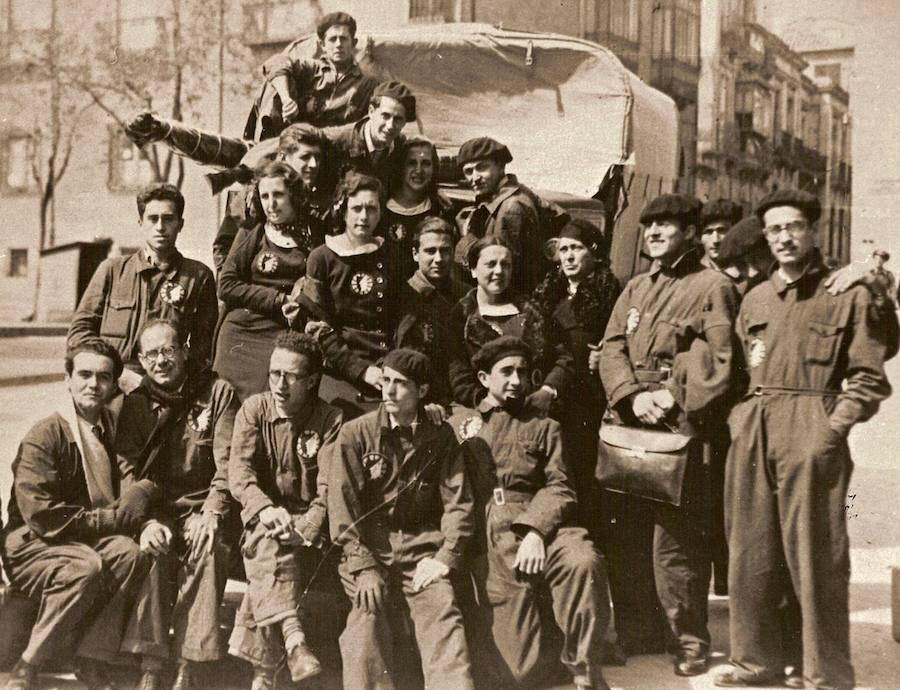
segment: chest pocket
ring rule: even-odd
[[[136,295],[132,292],[123,291],[110,294],[101,327],[101,336],[120,338],[126,337],[131,318],[136,308]]]
[[[843,327],[819,322],[810,322],[805,357],[806,363],[828,364],[834,361],[839,343]]]

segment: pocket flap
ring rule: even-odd
[[[810,322],[809,325],[810,329],[819,335],[822,336],[828,337],[836,335],[844,328],[841,326],[818,322]]]
[[[671,453],[683,450],[690,443],[691,437],[672,432],[615,425],[602,425],[600,431],[600,438],[603,443],[616,447],[646,452],[663,453]]]

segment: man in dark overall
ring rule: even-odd
[[[8,507],[9,520],[3,532],[3,565],[14,589],[41,602],[27,645],[8,680],[6,690],[32,690],[38,687],[37,672],[42,665],[67,658],[74,651],[77,678],[91,690],[110,690],[107,664],[118,657],[130,609],[151,562],[132,537],[146,518],[153,493],[149,481],[137,482],[127,469],[117,464],[111,440],[114,434],[113,420],[105,406],[113,396],[123,364],[114,346],[94,337],[70,349],[66,356],[66,380],[71,399],[64,409],[37,423],[24,437],[12,466],[13,486]]]
[[[609,618],[606,568],[584,528],[576,526],[576,498],[563,457],[561,431],[558,422],[526,409],[525,404],[530,379],[531,351],[521,339],[505,335],[484,345],[473,358],[479,380],[488,393],[476,410],[461,409],[450,419],[464,450],[476,500],[477,537],[472,550],[472,568],[480,598],[473,642],[478,639],[478,651],[485,656],[480,672],[493,674],[501,687],[527,685],[546,679],[554,664],[547,664],[544,612],[549,608],[564,638],[561,659],[577,687],[609,690],[602,673],[603,641]]]
[[[344,548],[340,572],[347,593],[353,603],[341,641],[345,687],[354,689],[408,687],[401,679],[402,665],[393,642],[398,625],[411,619],[426,688],[466,689],[474,688],[463,622],[451,581],[451,571],[459,567],[466,543],[473,530],[472,499],[459,446],[450,425],[433,423],[421,402],[427,394],[430,365],[427,357],[417,351],[402,349],[390,351],[383,362],[382,401],[380,408],[344,425],[335,447],[329,483],[329,513],[333,541]]]
[[[194,663],[216,661],[224,657],[217,620],[227,578],[229,548],[223,527],[232,503],[228,490],[227,467],[237,401],[230,385],[207,369],[189,369],[187,347],[177,323],[161,319],[148,321],[138,336],[139,356],[147,374],[138,388],[126,396],[119,419],[116,447],[121,461],[132,468],[135,474],[152,480],[162,498],[152,512],[153,520],[142,528],[140,548],[155,559],[132,616],[123,649],[142,656],[141,690],[155,690],[163,686],[162,671],[173,652],[178,662],[172,690],[189,690],[194,687]],[[174,629],[174,646],[169,641],[169,630]]]
[[[394,347],[413,349],[427,355],[431,363],[431,378],[429,390],[429,400],[449,408],[452,398],[449,375],[450,313],[455,304],[468,292],[469,286],[456,280],[451,274],[454,229],[446,220],[430,216],[420,223],[413,238],[413,257],[418,267],[401,291],[398,322],[395,332]]]
[[[327,538],[327,460],[341,424],[341,412],[317,397],[322,368],[322,356],[314,340],[305,335],[289,332],[277,336],[269,365],[269,391],[245,399],[236,417],[229,466],[229,487],[240,506],[243,525],[242,552],[248,584],[229,644],[231,654],[249,661],[254,667],[253,690],[270,690],[274,685],[276,671],[284,655],[292,678],[296,683],[321,672],[320,662],[309,648],[299,612],[313,581],[336,574],[323,563],[322,547]]]
[[[626,496],[633,509],[609,527],[611,540],[627,543],[650,522],[652,526],[652,559],[656,591],[674,638],[674,670],[677,675],[698,675],[707,669],[710,637],[707,625],[707,600],[710,575],[703,453],[710,422],[730,390],[732,369],[732,330],[739,297],[729,278],[703,267],[695,241],[700,203],[690,197],[667,193],[651,201],[641,214],[647,252],[653,261],[650,271],[632,278],[619,298],[607,327],[600,359],[600,374],[612,412],[621,424],[677,430],[692,438],[679,506]],[[628,600],[632,580],[646,554],[622,547],[621,553],[610,545],[610,567],[619,634],[641,635],[629,618],[637,613],[630,606],[646,606],[648,602]],[[646,540],[638,542],[646,550]]]
[[[99,336],[117,349],[126,366],[120,387],[126,394],[138,386],[143,374],[138,357],[138,334],[148,319],[156,317],[177,319],[183,324],[189,341],[192,361],[201,366],[210,362],[218,311],[213,273],[201,262],[184,257],[177,249],[176,242],[183,227],[184,197],[173,185],[153,184],[136,196],[140,228],[146,244],[131,256],[105,259],[96,270],[78,305],[69,328],[67,344],[71,348],[90,338]]]
[[[766,281],[745,295],[736,326],[749,379],[746,397],[734,408],[729,420],[734,439],[728,458],[725,494],[730,553],[731,652],[734,669],[719,675],[714,682],[723,688],[762,685],[782,681],[787,666],[792,666],[783,682],[789,686],[834,690],[848,690],[855,685],[849,645],[849,546],[844,505],[852,468],[846,437],[854,425],[870,418],[891,391],[882,365],[889,346],[872,293],[864,286],[856,286],[839,295],[830,295],[823,281],[828,274],[816,244],[820,204],[813,195],[793,190],[778,190],[762,200],[757,211],[777,267]]]

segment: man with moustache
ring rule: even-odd
[[[576,496],[563,457],[560,424],[526,408],[532,352],[521,339],[505,335],[486,344],[476,353],[473,363],[486,394],[476,410],[461,409],[450,419],[465,453],[476,502],[477,530],[472,553],[472,571],[479,595],[478,620],[473,638],[484,657],[479,671],[490,674],[501,687],[529,686],[548,678],[546,638],[542,631],[542,600],[550,602],[553,616],[564,637],[561,658],[576,687],[609,690],[602,673],[603,641],[609,618],[606,570],[585,529],[576,526]]]
[[[41,666],[65,659],[74,652],[76,677],[91,690],[111,690],[108,664],[118,658],[129,611],[151,562],[133,538],[148,514],[153,489],[148,481],[136,481],[129,468],[116,462],[112,441],[115,432],[111,415],[105,407],[114,394],[123,365],[115,347],[95,337],[68,349],[65,361],[66,385],[71,398],[62,410],[37,423],[23,438],[12,466],[13,485],[8,507],[8,523],[2,533],[3,566],[14,589],[40,602],[37,617],[28,637],[28,644],[7,680],[6,690],[36,690]]]
[[[846,437],[855,425],[872,417],[891,390],[882,365],[889,345],[873,295],[865,286],[856,286],[834,297],[824,284],[828,273],[816,244],[821,207],[815,196],[796,190],[779,190],[762,199],[756,213],[777,266],[767,280],[745,295],[736,324],[749,382],[746,395],[728,418],[734,439],[728,456],[725,500],[730,552],[731,644],[733,670],[719,674],[714,681],[719,687],[746,687],[782,682],[787,686],[850,690],[856,680],[850,659],[848,598],[850,558],[844,503],[852,468]]]
[[[175,655],[177,665],[172,690],[190,690],[195,687],[196,664],[223,658],[217,615],[225,589],[230,549],[223,526],[233,504],[228,491],[227,469],[234,419],[238,403],[231,386],[206,368],[199,371],[188,366],[189,353],[178,324],[169,320],[154,319],[147,322],[138,336],[139,356],[146,374],[140,386],[124,398],[116,444],[120,459],[138,475],[151,480],[161,496],[140,536],[141,550],[153,557],[153,565],[132,616],[123,646],[127,651],[142,656],[141,690],[157,690],[163,686],[163,671],[171,655]],[[174,629],[174,647],[169,640],[169,630]]]
[[[229,487],[240,507],[244,529],[242,549],[248,585],[229,644],[231,654],[249,661],[254,667],[253,690],[272,689],[277,669],[283,657],[295,683],[321,673],[321,664],[309,647],[299,613],[306,593],[316,577],[325,578],[336,575],[321,550],[327,539],[326,517],[329,467],[327,463],[342,420],[340,410],[320,400],[318,393],[322,372],[322,357],[316,342],[307,335],[289,332],[277,336],[269,364],[269,391],[245,399],[236,417],[229,466]]]
[[[443,405],[448,409],[453,397],[449,379],[450,313],[455,304],[468,292],[468,286],[458,281],[451,275],[454,229],[449,223],[439,217],[428,217],[420,223],[413,237],[412,257],[418,268],[401,290],[398,325],[395,330],[394,347],[413,349],[427,355],[431,362],[430,401]]]
[[[143,376],[138,354],[138,334],[149,319],[155,317],[177,320],[181,323],[190,346],[191,360],[199,366],[209,364],[218,312],[213,273],[201,262],[184,257],[175,245],[183,227],[184,197],[174,185],[155,183],[142,190],[137,197],[140,229],[146,244],[131,256],[108,258],[99,265],[83,295],[69,327],[67,345],[71,348],[97,335],[116,348],[126,366],[119,387],[126,393],[137,387]]]
[[[701,205],[694,197],[668,193],[651,201],[640,214],[647,252],[653,260],[650,271],[632,278],[617,301],[604,336],[599,371],[616,423],[668,430],[692,437],[679,506],[627,496],[629,519],[617,519],[610,539],[625,543],[637,539],[641,552],[622,545],[620,558],[609,557],[619,633],[641,636],[641,626],[628,623],[648,602],[630,602],[632,606],[618,606],[623,591],[627,596],[632,577],[651,550],[656,591],[676,642],[674,672],[681,676],[699,675],[707,670],[710,638],[707,623],[707,596],[711,567],[707,545],[703,443],[709,441],[710,423],[730,390],[732,371],[732,329],[739,298],[729,278],[703,267],[695,241]],[[653,539],[647,539],[648,521]]]
[[[425,687],[460,690],[474,688],[462,618],[451,581],[451,571],[460,567],[462,556],[473,527],[472,500],[461,454],[452,428],[445,423],[434,423],[424,409],[430,378],[430,364],[426,356],[414,350],[395,349],[384,358],[381,387],[383,402],[379,408],[344,425],[335,446],[329,483],[329,511],[332,539],[344,549],[340,572],[345,589],[353,604],[341,641],[345,688],[408,687],[402,680],[403,663],[394,645],[395,629],[409,617],[418,647]]]

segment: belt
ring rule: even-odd
[[[523,503],[530,502],[535,494],[519,491],[506,490],[500,487],[493,488],[492,497],[493,503],[498,506],[502,506],[508,503]]]
[[[817,389],[794,387],[764,386],[755,386],[749,391],[745,397],[769,395],[788,395],[818,397],[834,397],[840,395],[842,391],[831,389]]]
[[[636,369],[634,371],[635,377],[639,383],[660,383],[669,379],[671,375],[671,369],[654,370]]]

